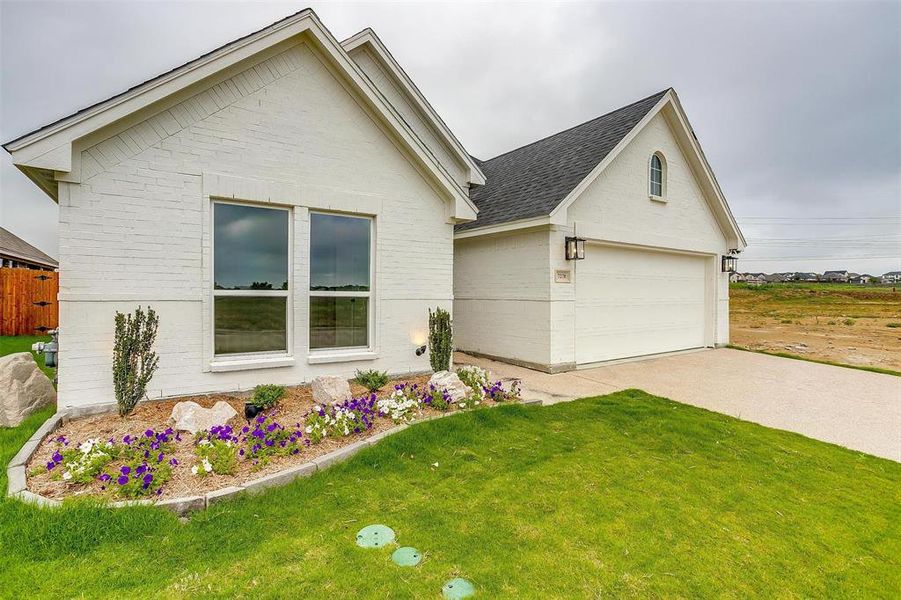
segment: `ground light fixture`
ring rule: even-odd
[[[565,237],[565,256],[566,260],[581,260],[585,258],[585,248],[584,250],[585,239],[573,236],[573,237]]]
[[[722,255],[722,272],[727,273],[732,273],[736,272],[737,268],[737,256],[731,255]]]
[[[426,345],[422,345],[418,347],[417,347],[415,351],[416,356],[420,356],[424,354],[426,351],[427,347]]]

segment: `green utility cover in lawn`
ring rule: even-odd
[[[412,547],[400,547],[393,553],[391,558],[394,563],[400,566],[416,566],[421,560],[421,555],[418,550]]]
[[[461,600],[473,596],[475,593],[475,589],[472,583],[462,578],[455,578],[445,583],[442,589],[443,597],[448,600]]]
[[[395,533],[391,528],[381,524],[373,524],[365,527],[358,532],[356,539],[357,545],[364,548],[379,548],[393,542],[395,538]]]

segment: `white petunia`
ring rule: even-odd
[[[192,474],[197,475],[198,473],[198,467],[199,466],[195,465],[191,467],[191,470]]]
[[[62,476],[63,480],[67,481],[71,480],[72,476],[73,475],[69,472],[67,471],[62,474]]]
[[[202,463],[204,470],[208,473],[210,472],[214,469],[208,459],[204,458],[202,462]]]

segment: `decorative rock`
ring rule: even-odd
[[[194,434],[200,431],[207,430],[216,425],[224,425],[238,413],[225,401],[217,401],[211,409],[205,409],[193,401],[178,402],[173,408],[171,418],[177,430],[187,431]]]
[[[456,402],[466,397],[470,390],[468,386],[462,382],[456,373],[448,371],[440,371],[433,374],[429,381],[429,385],[433,385],[438,389],[446,389],[452,400]]]
[[[56,403],[56,391],[51,382],[38,366],[30,352],[23,352],[0,357],[0,426],[11,427],[17,426],[30,414],[41,408]]]
[[[311,384],[313,399],[317,404],[334,404],[351,398],[351,393],[349,385],[347,381],[335,376],[323,376],[314,378]]]

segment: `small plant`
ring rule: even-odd
[[[901,328],[901,322],[890,322],[886,324],[887,327],[892,328]]]
[[[180,440],[179,434],[169,428],[160,432],[149,429],[139,436],[124,435],[121,445],[112,445],[118,448],[116,460],[102,473],[97,478],[103,485],[103,489],[110,488],[116,495],[131,498],[161,494],[163,485],[172,478],[172,468],[179,463],[175,458],[166,457],[174,451],[174,441]]]
[[[199,432],[196,437],[195,453],[201,462],[191,468],[192,473],[199,476],[204,476],[211,473],[227,475],[234,474],[237,467],[238,455],[238,439],[229,425],[212,427],[208,432]]]
[[[429,341],[430,365],[435,372],[450,370],[453,343],[452,336],[452,323],[450,315],[447,311],[437,307],[434,313],[429,308]]]
[[[466,365],[457,369],[457,375],[463,383],[474,390],[481,392],[482,388],[489,384],[488,372],[486,370],[474,365]]]
[[[447,389],[443,388],[439,389],[431,383],[428,390],[425,390],[421,398],[422,404],[441,411],[447,411],[451,406],[453,401]]]
[[[256,416],[251,426],[245,426],[242,430],[244,436],[241,440],[244,445],[239,451],[239,455],[252,461],[254,467],[258,468],[268,463],[271,457],[298,454],[301,448],[303,433],[300,429],[300,424],[296,423],[294,428],[287,428],[275,420],[274,414]]]
[[[850,318],[845,318],[842,323],[846,326],[852,326],[855,324],[855,320]]]
[[[117,452],[111,439],[103,444],[97,439],[92,438],[85,441],[76,448],[58,447],[46,465],[47,471],[51,473],[54,478],[59,478],[68,483],[77,484],[86,484],[91,482],[114,458]]]
[[[115,333],[113,367],[113,376],[114,390],[120,416],[127,416],[133,411],[136,405],[145,395],[146,387],[158,366],[158,357],[152,349],[158,331],[158,319],[154,310],[148,306],[146,314],[139,305],[133,314],[115,313]]]
[[[373,426],[378,410],[376,406],[377,398],[375,394],[358,398],[353,398],[329,407],[316,406],[306,416],[304,421],[305,431],[312,443],[318,443],[325,437],[338,437],[347,436],[367,430]]]
[[[509,390],[505,390],[501,381],[497,381],[490,386],[484,389],[486,398],[496,402],[504,402],[519,399],[521,394],[520,383],[518,380],[514,380]]]
[[[395,422],[408,422],[414,418],[420,404],[417,385],[397,384],[395,389],[389,397],[378,400],[377,405],[378,411],[381,416],[389,417]]]
[[[379,390],[388,383],[389,379],[387,372],[372,370],[365,371],[357,370],[353,381],[364,387],[371,392],[375,392]]]
[[[254,388],[254,392],[250,403],[261,409],[268,409],[276,405],[285,395],[286,389],[283,385],[259,385]]]

